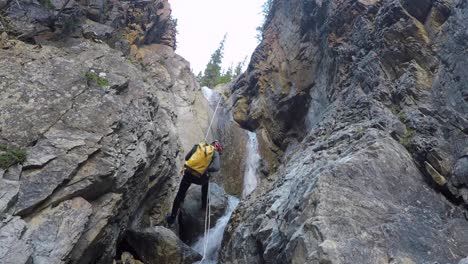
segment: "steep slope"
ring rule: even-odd
[[[175,134],[170,132],[171,120],[165,111],[161,109],[155,92],[157,88],[144,82],[145,75],[118,53],[103,45],[86,42],[80,42],[68,48],[42,47],[38,52],[33,46],[18,43],[14,48],[1,52],[2,90],[1,110],[2,144],[24,148],[28,153],[28,160],[23,164],[8,168],[2,180],[19,186],[11,204],[5,208],[5,212],[21,216],[26,222],[25,234],[17,239],[32,244],[31,250],[24,253],[12,243],[5,257],[32,256],[33,260],[54,263],[59,259],[70,257],[75,261],[86,263],[98,257],[106,264],[112,258],[118,237],[128,227],[141,202],[148,192],[155,192],[171,179],[177,158],[177,149]],[[8,218],[1,228],[13,221],[24,222],[17,217]],[[71,230],[63,229],[66,224],[80,225]],[[99,78],[107,84],[102,86],[93,78]],[[55,250],[60,250],[60,255],[55,255]],[[70,213],[75,208],[77,215]],[[75,252],[68,256],[74,247]]]
[[[62,0],[40,1],[0,1],[0,263],[14,264],[31,263],[112,263],[113,259],[130,259],[129,251],[141,260],[156,263],[170,259],[176,263],[185,261],[190,263],[202,257],[180,241],[172,231],[156,226],[164,224],[180,181],[183,156],[197,143],[203,139],[213,112],[203,95],[187,61],[175,53],[175,21],[170,17],[171,9],[167,0],[142,1],[74,1]],[[242,175],[238,170],[228,170],[241,166],[242,148],[237,148],[245,132],[233,123],[225,110],[219,112],[212,136],[227,142],[239,142],[227,148],[230,155],[222,155],[222,163],[229,164],[217,180],[232,179],[233,184],[224,184],[231,193],[238,193]],[[195,227],[181,237],[196,233]],[[178,231],[192,228],[189,224]]]
[[[300,1],[275,0],[268,18],[262,42],[253,55],[247,71],[232,87],[234,118],[243,126],[261,134],[261,149],[269,174],[262,184],[234,214],[223,243],[222,263],[433,263],[456,263],[468,254],[467,187],[468,123],[467,76],[465,70],[468,62],[467,45],[468,36],[464,26],[468,20],[468,5],[465,1],[433,0],[364,0]]]
[[[168,2],[158,1],[14,1],[1,2],[0,75],[0,153],[2,161],[0,171],[0,263],[112,263],[125,231],[132,228],[137,229],[162,222],[171,202],[171,196],[177,184],[181,145],[178,135],[178,118],[183,109],[174,104],[173,99],[186,100],[189,107],[199,89],[188,63],[174,52],[175,41]],[[23,152],[27,153],[26,161],[19,164],[14,161]],[[152,62],[142,55],[145,49],[150,51]]]

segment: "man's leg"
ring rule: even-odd
[[[171,214],[172,219],[170,220],[175,220],[175,219],[177,215],[181,204],[184,200],[186,195],[186,193],[191,184],[191,181],[189,176],[185,173],[181,181],[178,192],[174,200],[173,206]],[[170,222],[169,219],[168,222]]]
[[[206,208],[207,202],[207,198],[209,183],[208,179],[207,179],[203,181],[201,191],[202,191],[202,195],[201,208],[204,209]]]

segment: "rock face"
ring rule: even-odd
[[[433,263],[457,263],[466,256],[468,245],[468,223],[466,218],[467,194],[465,165],[468,145],[468,103],[466,93],[468,55],[466,51],[468,37],[462,25],[468,21],[468,5],[465,1],[341,0],[323,1],[275,0],[272,5],[261,43],[253,55],[247,71],[232,87],[234,118],[244,127],[257,130],[264,140],[262,151],[271,182],[264,179],[261,186],[234,213],[225,236],[221,258],[221,263]]]
[[[105,45],[78,39],[65,48],[47,46],[37,49],[30,45],[19,42],[14,48],[0,51],[1,85],[0,116],[2,144],[20,147],[28,152],[28,158],[21,168],[20,175],[16,180],[2,180],[2,184],[11,185],[1,199],[2,211],[24,217],[24,235],[18,239],[26,243],[32,249],[30,257],[37,263],[61,263],[66,260],[75,263],[110,263],[114,255],[119,236],[131,225],[134,215],[144,208],[140,205],[148,194],[158,193],[172,183],[178,153],[177,140],[171,118],[158,102],[157,90],[165,88],[155,78],[144,82],[148,75],[129,62],[119,53]],[[160,198],[161,204],[168,198]]]
[[[111,263],[113,259],[121,259],[120,250],[125,230],[132,228],[136,230],[161,224],[171,207],[180,176],[183,155],[196,143],[203,139],[210,117],[209,106],[203,96],[187,61],[175,53],[175,21],[170,17],[171,9],[167,0],[143,1],[0,1],[0,215],[2,223],[0,227],[0,263]]]
[[[178,109],[166,95],[174,93],[180,97],[197,92],[198,86],[187,62],[175,53],[175,32],[168,1],[14,1],[0,2],[1,14],[0,61],[0,155],[2,167],[0,171],[0,210],[2,222],[0,229],[0,263],[112,263],[122,236],[127,229],[143,227],[162,222],[172,202],[171,196],[178,181],[177,172],[180,167],[180,140],[178,136]],[[155,59],[150,64],[137,54],[146,48]],[[20,159],[22,153],[28,154],[25,162]],[[8,153],[6,149],[15,149],[15,153]]]
[[[191,150],[194,145],[204,138],[204,134],[208,126],[209,118],[209,108],[206,101],[203,97],[199,86],[186,61],[181,57],[175,54],[169,46],[157,45],[149,45],[131,51],[134,55],[151,75],[162,81],[166,89],[158,90],[158,95],[162,103],[162,107],[168,111],[174,119],[177,131],[176,131],[181,140],[181,146],[184,154]],[[165,63],[171,65],[171,67],[165,67]]]
[[[29,263],[33,260],[31,256],[33,251],[32,246],[22,239],[24,232],[26,228],[26,223],[19,217],[6,216],[2,220],[0,227],[0,235],[2,242],[0,246],[0,258],[2,261],[2,263]]]
[[[65,36],[80,36],[81,34],[85,37],[99,42],[103,41],[116,48],[125,52],[129,51],[131,45],[162,44],[176,49],[176,23],[171,17],[171,8],[168,0],[140,1],[84,0],[56,0],[38,1],[20,0],[4,3],[0,2],[0,9],[4,9],[8,19],[3,19],[0,25],[5,28],[8,33],[15,35],[22,40],[35,43],[39,43],[49,40],[56,40]]]

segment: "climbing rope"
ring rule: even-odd
[[[208,184],[207,204],[207,206],[205,212],[205,222],[204,231],[203,252],[203,256],[200,262],[201,264],[206,258],[206,253],[208,246],[208,240],[210,224],[210,217],[211,213],[210,206],[210,201],[209,197],[210,193],[209,194],[210,188]]]
[[[201,264],[206,258],[206,253],[208,246],[208,241],[210,225],[210,218],[211,214],[210,203],[210,187],[208,183],[207,198],[207,206],[205,212],[204,234],[204,235],[203,256],[200,262]],[[218,101],[214,112],[212,117],[207,131],[204,140],[205,143],[211,130],[211,127],[213,123],[217,111],[222,98],[221,94],[220,97]]]
[[[216,114],[218,108],[222,98],[221,94],[217,104],[210,123],[206,134],[204,139],[205,143],[208,137],[208,135],[211,129],[212,123],[213,125],[214,118]]]

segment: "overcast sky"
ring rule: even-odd
[[[262,24],[263,18],[261,12],[263,4],[266,0],[169,0],[172,8],[172,16],[178,20],[177,53],[189,61],[195,74],[204,70],[206,65],[210,59],[211,55],[218,47],[225,33],[227,33],[227,37],[224,50],[223,67],[224,69],[228,68],[231,64],[235,65],[247,56],[247,64],[258,42],[256,38],[256,28]]]

